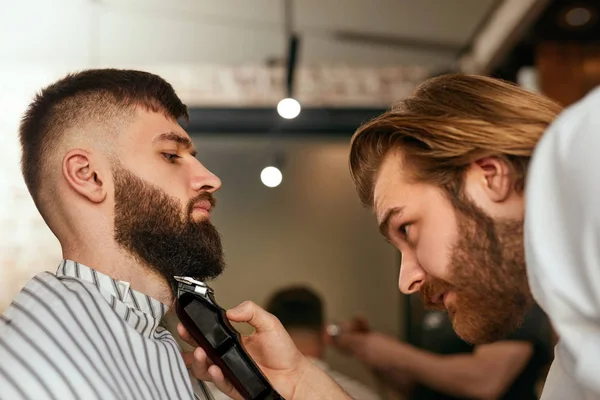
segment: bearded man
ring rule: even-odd
[[[555,102],[505,82],[482,76],[446,75],[425,81],[416,91],[387,112],[359,128],[351,141],[350,168],[360,198],[367,207],[372,208],[385,238],[403,254],[398,287],[405,294],[421,293],[430,306],[447,310],[456,333],[468,342],[478,344],[490,343],[505,337],[520,326],[534,299],[548,315],[560,338],[542,399],[600,399],[600,212],[600,186],[597,178],[600,162],[597,152],[600,147],[600,88],[563,112]],[[228,313],[231,320],[251,323],[258,331],[247,340],[249,350],[282,394],[299,399],[298,389],[311,386],[314,398],[342,399],[347,397],[304,373],[308,368],[293,346],[281,339],[283,329],[277,319],[249,301]],[[201,349],[196,349],[194,367],[197,375],[211,379],[225,392],[237,395],[218,368],[210,365]],[[181,332],[189,341],[189,335],[180,327]]]
[[[190,377],[175,339],[158,323],[174,300],[174,276],[179,275],[207,280],[220,274],[224,267],[220,236],[210,221],[210,213],[215,204],[213,194],[222,183],[198,161],[191,139],[177,121],[188,117],[187,110],[168,83],[159,77],[145,72],[107,69],[85,71],[67,76],[41,91],[28,108],[21,123],[22,171],[29,191],[44,220],[60,242],[64,259],[55,273],[42,272],[29,281],[0,319],[0,399],[194,399]],[[196,386],[196,398],[211,398],[201,384]]]

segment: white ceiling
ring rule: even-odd
[[[212,64],[238,65],[261,64],[270,58],[284,56],[286,49],[282,0],[53,0],[2,1],[0,16],[0,62],[67,64],[91,66],[108,65]],[[496,0],[296,0],[294,4],[295,25],[302,38],[300,58],[304,64],[338,64],[375,66],[405,64],[444,66],[454,61],[454,54],[344,42],[333,38],[333,31],[350,31],[402,38],[410,38],[460,46],[468,43],[478,25],[486,15]]]

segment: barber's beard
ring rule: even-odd
[[[455,300],[448,311],[456,333],[467,342],[476,344],[487,343],[501,339],[519,327],[532,300],[526,274],[523,240],[523,222],[518,220],[494,220],[468,199],[460,198],[453,201],[456,208],[459,239],[452,248],[450,264],[450,275],[449,282],[434,278],[426,282],[422,289],[425,304],[434,308],[440,308],[430,303],[431,296],[441,291],[450,290],[456,293]]]
[[[148,268],[164,277],[174,290],[176,283],[173,276],[188,276],[203,281],[212,279],[221,274],[224,268],[224,260],[220,235],[212,223],[207,219],[196,221],[192,218],[193,205],[200,200],[208,200],[214,205],[214,197],[209,193],[205,193],[191,200],[183,211],[179,201],[155,186],[145,181],[122,167],[115,167],[113,171],[115,183],[115,206],[114,235],[116,242],[128,251]]]

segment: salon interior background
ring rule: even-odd
[[[92,67],[138,68],[154,72],[169,80],[192,110],[190,133],[196,141],[201,160],[224,180],[213,222],[222,231],[229,268],[214,285],[222,305],[232,306],[247,298],[262,303],[272,290],[289,283],[309,283],[325,296],[329,318],[341,320],[362,312],[377,330],[401,336],[406,335],[404,300],[397,291],[398,254],[379,237],[373,217],[359,206],[347,169],[348,139],[357,126],[409,93],[422,80],[439,73],[457,71],[496,75],[544,92],[569,105],[600,81],[599,10],[592,1],[534,0],[299,0],[293,3],[282,0],[55,0],[0,1],[0,171],[0,312],[29,278],[41,270],[53,270],[61,257],[59,246],[30,201],[19,171],[19,150],[16,132],[19,118],[35,91],[69,71]],[[278,101],[292,95],[303,107],[297,119],[285,120],[275,112]],[[361,380],[369,379],[358,364],[331,353],[332,366]],[[276,162],[284,177],[280,185],[271,189],[260,182],[261,170]],[[290,37],[295,38],[296,50],[290,60]]]

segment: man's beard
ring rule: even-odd
[[[526,274],[523,240],[523,222],[518,220],[494,220],[471,201],[462,196],[453,200],[457,215],[459,239],[452,248],[449,268],[450,272],[449,282],[434,278],[426,282],[421,290],[425,305],[436,309],[441,307],[430,302],[431,296],[444,291],[450,290],[456,293],[455,301],[448,309],[456,333],[466,341],[474,344],[489,343],[503,338],[519,327],[532,300]]]
[[[166,279],[173,291],[176,286],[175,276],[188,276],[203,281],[212,279],[221,274],[224,268],[224,260],[220,235],[212,223],[207,219],[196,221],[192,218],[194,204],[201,200],[208,200],[214,207],[215,201],[211,193],[203,193],[188,202],[185,212],[182,211],[180,201],[121,167],[114,167],[113,172],[115,184],[115,203],[114,236],[117,243],[127,250],[146,266]]]

